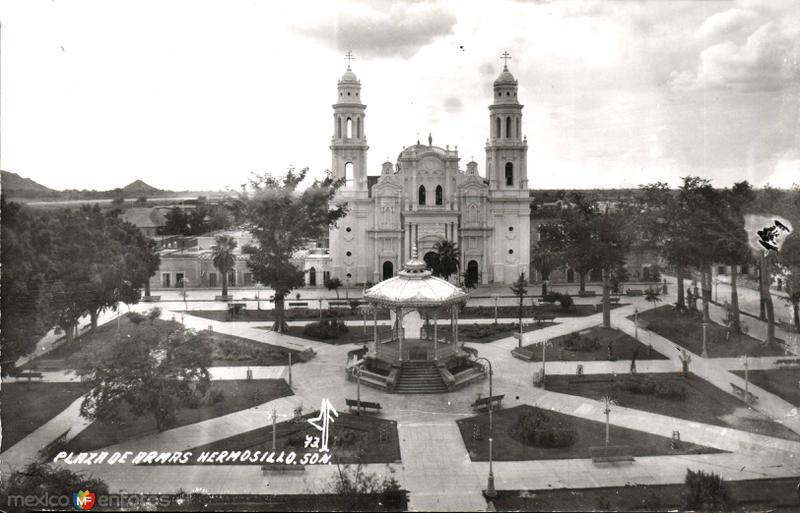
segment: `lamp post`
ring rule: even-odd
[[[256,290],[256,292],[257,310],[259,311],[261,310],[260,305],[260,283],[256,282],[255,286]]]
[[[745,375],[744,374],[745,384],[745,388],[744,399],[745,403],[749,405],[749,390],[748,361],[748,356],[745,354],[742,359],[743,360]]]
[[[288,353],[288,372],[289,384],[290,390],[292,387],[292,353],[290,350]]]
[[[634,317],[635,327],[635,338],[638,342],[638,307],[635,307]]]
[[[702,324],[702,352],[701,356],[704,358],[708,358],[707,343],[707,328],[708,324],[704,321]]]
[[[714,281],[715,293],[715,302],[718,303],[718,291],[719,279],[715,279]]]
[[[611,408],[609,407],[613,404],[616,404],[609,396],[603,397],[604,405],[604,413],[606,418],[605,441],[605,447],[607,453],[610,442],[610,414]]]
[[[494,484],[493,463],[492,457],[493,455],[492,451],[493,447],[493,429],[492,414],[493,406],[490,398],[493,397],[492,386],[492,366],[490,361],[484,357],[478,357],[475,361],[483,360],[486,362],[489,368],[489,450],[489,471],[486,496],[493,499],[497,495]]]
[[[276,409],[273,408],[272,413],[272,449],[274,453],[276,450],[276,422],[277,416]]]
[[[361,415],[360,386],[360,380],[362,373],[363,369],[357,366],[359,365],[354,365],[351,371],[352,375],[356,378],[357,382],[357,411],[358,415]]]
[[[497,294],[493,294],[494,301],[495,305],[494,310],[494,324],[497,325],[498,323],[498,303],[499,295]]]

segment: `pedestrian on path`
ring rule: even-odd
[[[632,354],[632,356],[630,368],[630,373],[632,374],[636,374],[637,370],[636,369],[636,359],[638,351],[638,348],[635,348]]]

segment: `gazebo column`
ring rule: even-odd
[[[402,327],[402,308],[398,306],[397,312],[397,316],[398,336],[399,359],[402,363],[403,359],[403,347],[404,331]]]
[[[458,351],[458,310],[454,305],[454,314],[455,318],[454,327],[454,342],[456,351]]]
[[[379,348],[379,344],[380,340],[378,331],[377,318],[378,305],[374,303],[373,307],[374,313],[374,351],[377,355]]]
[[[438,329],[437,331],[438,325],[438,311],[434,311],[434,360],[438,362]]]

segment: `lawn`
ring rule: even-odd
[[[511,336],[520,331],[517,323],[481,324],[474,323],[467,325],[459,324],[458,331],[459,339],[475,343],[487,343]],[[532,324],[524,325],[523,330],[525,333],[533,331],[558,324],[554,322],[543,322]],[[449,325],[447,329],[449,333]]]
[[[341,345],[354,343],[361,344],[369,342],[373,340],[373,326],[368,324],[366,332],[362,326],[348,326],[347,331],[331,338],[324,338],[311,336],[305,333],[307,327],[303,326],[289,326],[289,330],[286,334],[292,336],[309,340],[335,345]],[[389,337],[392,330],[391,326],[378,326],[379,334],[385,339]],[[260,329],[271,330],[271,327],[263,327]]]
[[[746,408],[741,400],[721,390],[704,380],[692,374],[685,378],[679,373],[658,373],[652,374],[586,375],[582,376],[560,375],[551,375],[547,377],[547,389],[554,392],[587,397],[598,400],[608,395],[621,406],[713,425],[724,426],[765,435],[800,441],[800,436],[782,425],[751,409]],[[632,380],[650,379],[659,389],[669,392],[682,389],[686,392],[683,400],[671,398],[661,394],[634,393],[631,388]]]
[[[339,463],[386,463],[399,462],[401,458],[396,421],[382,419],[367,415],[358,415],[341,413],[334,420],[331,430],[329,445],[334,463],[338,457]],[[272,451],[272,426],[270,425],[209,444],[191,449],[192,454],[198,455],[202,452],[255,450]],[[299,457],[301,453],[316,451],[304,447],[305,435],[319,436],[319,431],[308,423],[307,419],[314,417],[317,413],[305,415],[296,421],[292,420],[276,423],[276,451],[294,451]],[[242,464],[262,464],[258,462]],[[381,432],[386,436],[381,439]]]
[[[178,411],[173,428],[199,422],[256,406],[278,398],[294,394],[284,380],[226,380],[212,382],[208,396],[217,396],[217,400],[204,401],[198,408],[185,408]],[[115,423],[108,421],[96,421],[91,424],[75,438],[68,443],[63,450],[77,452],[93,450],[158,432],[153,415],[140,416],[131,414],[125,405],[120,406],[121,421]]]
[[[90,389],[87,384],[79,383],[49,383],[45,382],[25,383],[18,382],[14,383],[3,383],[0,389],[0,403],[2,407],[2,452],[9,448],[53,418]]]
[[[796,406],[800,406],[800,368],[786,368],[782,369],[758,370],[748,372],[748,380],[752,383],[780,397],[790,403]],[[733,371],[733,373],[743,378],[745,374],[743,370],[739,371]]]
[[[551,314],[557,317],[583,317],[599,313],[595,308],[595,304],[575,304],[566,309],[562,308],[559,304],[536,306],[533,312],[529,303],[523,306],[523,321],[530,319],[536,315],[547,314]],[[495,314],[495,310],[494,306],[467,306],[460,311],[459,316],[460,319],[480,318],[485,319],[493,319]],[[518,318],[519,306],[498,306],[498,318]],[[611,309],[627,305],[624,304],[611,304]]]
[[[498,491],[498,495],[493,501],[496,511],[653,511],[681,510],[684,505],[682,494],[685,488],[683,484],[659,485],[647,485],[637,484],[632,486],[574,489],[575,488],[513,491],[508,490]],[[800,510],[800,502],[796,493],[797,479],[792,478],[737,481],[725,481],[732,500],[731,511],[766,511],[787,512]]]
[[[271,322],[275,320],[275,310],[252,310],[244,309],[234,317],[230,317],[227,310],[192,310],[184,312],[190,315],[221,322]],[[286,308],[285,313],[285,321],[302,320],[320,320],[320,309],[301,308],[291,309]],[[322,309],[322,319],[332,315],[339,319],[352,320],[363,320],[363,314],[359,311],[354,311],[350,309],[336,308],[336,309]],[[386,320],[390,319],[388,310],[383,309],[378,312],[378,320]],[[374,315],[368,312],[367,321],[374,319]],[[317,302],[311,301],[311,305]]]
[[[48,353],[25,365],[24,369],[56,370],[78,368],[87,362],[112,356],[113,352],[113,342],[118,337],[125,338],[151,331],[156,331],[163,336],[181,327],[180,323],[158,319],[151,324],[148,319],[136,325],[127,314],[120,318],[118,335],[116,321],[109,322],[69,343],[63,343]],[[199,333],[205,335],[212,348],[212,366],[222,366],[288,365],[288,349],[261,343],[235,336],[205,330]],[[299,352],[292,350],[295,355]]]
[[[605,426],[603,422],[574,417],[557,412],[542,410],[526,404],[493,412],[493,459],[497,461],[519,461],[553,459],[587,458],[591,457],[589,448],[603,446],[605,441]],[[557,422],[566,422],[577,432],[577,439],[572,445],[561,447],[538,447],[525,443],[514,431],[520,416],[537,411],[545,411]],[[633,456],[650,456],[697,453],[713,453],[721,451],[683,442],[681,449],[671,450],[669,438],[627,428],[611,426],[610,431],[611,445],[625,445],[630,447]],[[473,461],[488,461],[488,412],[457,421],[464,442]],[[479,430],[480,440],[474,440],[476,424]]]
[[[597,326],[579,332],[575,332],[550,339],[551,345],[547,347],[545,356],[547,361],[600,361],[631,360],[635,351],[638,360],[657,359],[666,359],[666,357],[623,332],[615,328],[605,328],[601,326]],[[524,348],[532,353],[532,361],[541,361],[541,343],[534,343]]]
[[[638,318],[647,322],[649,330],[670,340],[680,346],[696,354],[702,354],[702,315],[698,312],[681,312],[674,310],[672,306],[667,305],[639,313]],[[710,322],[707,327],[707,345],[709,357],[736,357],[745,355],[754,356],[777,356],[784,355],[785,351],[782,345],[764,345],[762,341],[747,335],[731,336],[729,341],[725,341],[726,333],[726,328],[718,323]]]

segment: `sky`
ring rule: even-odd
[[[311,176],[321,176],[331,164],[332,109],[337,81],[348,66],[343,54],[353,51],[352,68],[362,83],[369,174],[379,174],[383,161],[395,161],[402,148],[432,135],[434,145],[458,147],[462,170],[473,157],[484,175],[492,83],[502,69],[501,52],[510,52],[509,70],[517,77],[528,146],[528,180],[533,189],[634,187],[660,180],[676,186],[682,175],[701,175],[721,187],[740,181],[784,187],[800,182],[800,3],[796,0],[669,1],[494,0],[366,1],[156,1],[4,0],[0,5],[0,167],[56,189],[110,189],[140,179],[158,188],[177,190],[237,189],[253,173],[283,174],[289,167],[310,168]]]

